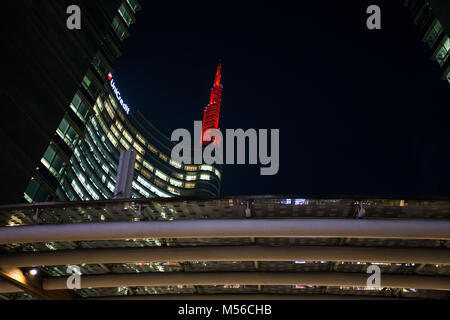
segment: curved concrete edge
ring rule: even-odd
[[[116,287],[122,286],[127,287],[154,286],[189,285],[230,285],[234,284],[245,285],[293,285],[297,284],[319,286],[346,286],[355,287],[359,286],[363,287],[367,285],[368,274],[350,273],[290,273],[268,272],[207,272],[205,273],[154,273],[91,275],[86,275],[81,277],[81,288],[93,288]],[[450,290],[450,277],[423,276],[407,275],[385,275],[381,274],[381,287],[404,288],[410,288],[432,290]],[[66,289],[67,277],[43,278],[43,290],[51,290]]]
[[[158,238],[211,238],[274,237],[295,237],[366,238],[424,239],[450,240],[450,221],[444,220],[418,220],[334,219],[226,219],[222,220],[187,220],[136,222],[115,222],[51,225],[38,225],[0,228],[0,244],[48,242],[101,240],[116,240]]]
[[[262,246],[215,246],[213,247],[175,247],[133,248],[89,249],[31,252],[8,254],[0,255],[0,268],[42,266],[93,264],[105,263],[109,264],[118,263],[165,262],[204,261],[314,261],[376,262],[387,263],[445,264],[450,264],[450,250],[435,248],[391,248],[369,247],[289,246],[284,247]]]

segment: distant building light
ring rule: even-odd
[[[295,200],[294,204],[297,205],[304,205],[306,201],[306,199],[295,199]]]
[[[29,271],[30,275],[34,276],[37,275],[38,272],[37,269],[32,269]]]

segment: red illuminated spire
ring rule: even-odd
[[[221,77],[221,62],[219,59],[219,64],[217,68],[217,71],[215,76],[214,85],[211,91],[210,101],[206,108],[205,108],[202,126],[202,145],[208,144],[208,142],[203,142],[203,135],[206,130],[211,129],[218,129],[220,112],[222,92]]]

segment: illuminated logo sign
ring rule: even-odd
[[[115,94],[117,99],[124,110],[128,115],[130,111],[130,110],[129,106],[125,103],[121,97],[121,95],[114,82],[111,71],[108,74],[108,78],[110,81],[111,88],[112,88]]]

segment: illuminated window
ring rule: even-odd
[[[121,138],[120,141],[120,143],[124,146],[125,150],[130,150],[131,146],[128,144],[124,138]]]
[[[108,174],[109,173],[109,169],[108,166],[107,166],[104,164],[102,164],[102,169]]]
[[[78,95],[79,94],[75,94],[75,95],[70,105],[70,106],[72,109],[83,122],[84,123],[86,123],[87,118],[89,114],[89,109]]]
[[[441,66],[443,66],[447,59],[450,53],[450,40],[447,36],[446,39],[444,43],[440,48],[437,53],[436,55],[436,59]]]
[[[65,163],[54,150],[51,146],[49,146],[44,154],[43,158],[41,159],[41,163],[58,179],[60,178],[63,171],[65,167]]]
[[[108,132],[108,135],[107,135],[109,139],[115,148],[116,146],[117,148],[118,142],[117,140],[116,140],[111,132]]]
[[[190,174],[186,175],[186,180],[189,181],[193,181],[197,179],[197,175],[196,174],[192,175],[193,174]]]
[[[173,185],[177,187],[182,187],[183,183],[180,181],[176,179],[172,178],[171,177],[169,182]]]
[[[141,169],[141,172],[144,176],[145,177],[148,179],[151,179],[152,177],[152,176],[149,172],[144,169]]]
[[[90,185],[85,177],[81,172],[77,172],[76,174],[79,180],[94,200],[98,200],[99,199],[99,195],[95,192],[91,185]]]
[[[171,159],[170,162],[171,165],[179,169],[181,169],[182,165],[179,163]]]
[[[95,104],[93,108],[94,110],[95,115],[97,116],[99,115],[101,111],[100,112],[99,105],[97,104]]]
[[[147,198],[151,197],[150,196],[150,194],[144,189],[140,186],[134,181],[132,183],[132,187],[137,190],[138,190],[140,194]]]
[[[108,68],[103,61],[98,53],[94,56],[92,64],[101,77],[106,79],[106,77],[109,71],[108,72]]]
[[[28,197],[28,195],[25,191],[24,193],[24,198],[25,198],[27,202],[32,203],[33,201],[29,195]]]
[[[116,138],[120,140],[120,134],[116,127],[115,127],[113,123],[111,126],[111,131],[113,132],[116,137]]]
[[[108,182],[107,186],[110,191],[113,192],[114,192],[115,188],[115,186],[110,182]]]
[[[197,171],[197,166],[193,166],[187,165],[183,168],[187,171]]]
[[[161,153],[160,153],[159,157],[163,160],[167,162],[168,161],[168,157],[165,155]]]
[[[437,19],[434,24],[432,26],[430,30],[430,31],[426,37],[425,41],[427,42],[430,47],[433,47],[437,39],[441,33],[442,31],[442,27],[439,21]]]
[[[146,167],[148,169],[152,172],[154,171],[154,167],[151,165],[146,161],[143,162],[144,167]]]
[[[136,138],[145,146],[147,144],[145,140],[140,134],[136,134]]]
[[[126,23],[129,28],[131,24],[132,23],[133,19],[129,12],[127,10],[124,4],[123,3],[119,9],[119,12],[122,17]]]
[[[107,127],[104,121],[102,116],[100,115],[102,114],[96,111],[96,118],[100,123],[101,127],[107,132],[109,132],[109,130],[107,130]],[[93,119],[95,119],[94,117]]]
[[[96,113],[99,113],[99,111],[103,111],[104,108],[102,100],[100,97],[98,97],[94,106],[94,110],[95,110],[95,106],[97,106],[97,110]]]
[[[123,135],[127,140],[129,143],[133,143],[133,140],[130,134],[125,130],[124,129],[122,133]]]
[[[184,179],[184,175],[180,173],[174,172],[173,171],[173,175],[179,178],[180,179]]]
[[[111,119],[114,120],[115,114],[115,113],[111,106],[107,101],[105,104],[105,107]]]
[[[153,185],[140,176],[137,177],[138,182],[145,186],[148,189],[155,194],[160,197],[170,197],[170,195],[158,189]],[[163,185],[161,182],[158,183],[162,184],[162,187],[164,187],[164,183]]]
[[[148,147],[152,152],[157,153],[158,153],[158,150],[150,144],[148,144]]]
[[[80,198],[80,199],[85,200],[90,200],[88,196],[84,194],[77,182],[76,180],[72,180],[72,182],[71,184],[73,188]]]
[[[117,104],[116,101],[111,94],[108,97],[109,103],[111,103],[111,104],[114,108],[114,109],[118,110],[119,109]],[[107,103],[107,101],[105,101],[105,106]]]
[[[195,185],[197,184],[193,183],[186,183],[185,186],[185,188],[195,188]]]
[[[98,95],[99,91],[97,87],[94,83],[90,78],[89,75],[85,75],[82,81],[82,85],[85,90],[89,93],[94,100],[97,100]]]
[[[79,136],[74,129],[73,129],[65,118],[64,117],[57,130],[57,134],[66,142],[71,149],[74,149],[78,140]]]
[[[145,151],[136,141],[135,143],[134,141],[133,146],[135,149],[136,150],[143,155],[145,152]]]
[[[112,27],[114,30],[118,38],[122,41],[125,39],[127,33],[124,25],[123,25],[118,17],[117,15],[112,22]]]
[[[450,85],[450,69],[449,72],[447,74],[446,78]]]
[[[171,194],[181,195],[180,191],[175,189],[175,188],[168,186],[167,188],[169,192],[173,193]]]
[[[25,193],[28,197],[27,200],[28,201],[30,202],[28,199],[33,199],[30,201],[37,201],[44,200],[42,195],[40,195],[41,191],[43,189],[39,183],[33,178],[32,178],[27,187],[25,191]]]
[[[162,188],[165,188],[166,185],[164,183],[160,181],[155,179],[154,181],[156,185],[157,185]]]
[[[162,180],[167,181],[169,180],[167,175],[158,170],[156,170],[155,173],[155,175],[162,179]]]
[[[130,7],[133,11],[135,13],[137,12],[138,6],[135,0],[127,0],[127,2]]]
[[[123,129],[123,127],[122,123],[118,120],[116,120],[115,124],[117,128],[121,133]]]
[[[201,165],[200,168],[200,170],[209,171],[213,172],[214,170],[214,168],[210,165]]]
[[[200,180],[211,180],[211,178],[209,174],[201,174],[200,176]]]

